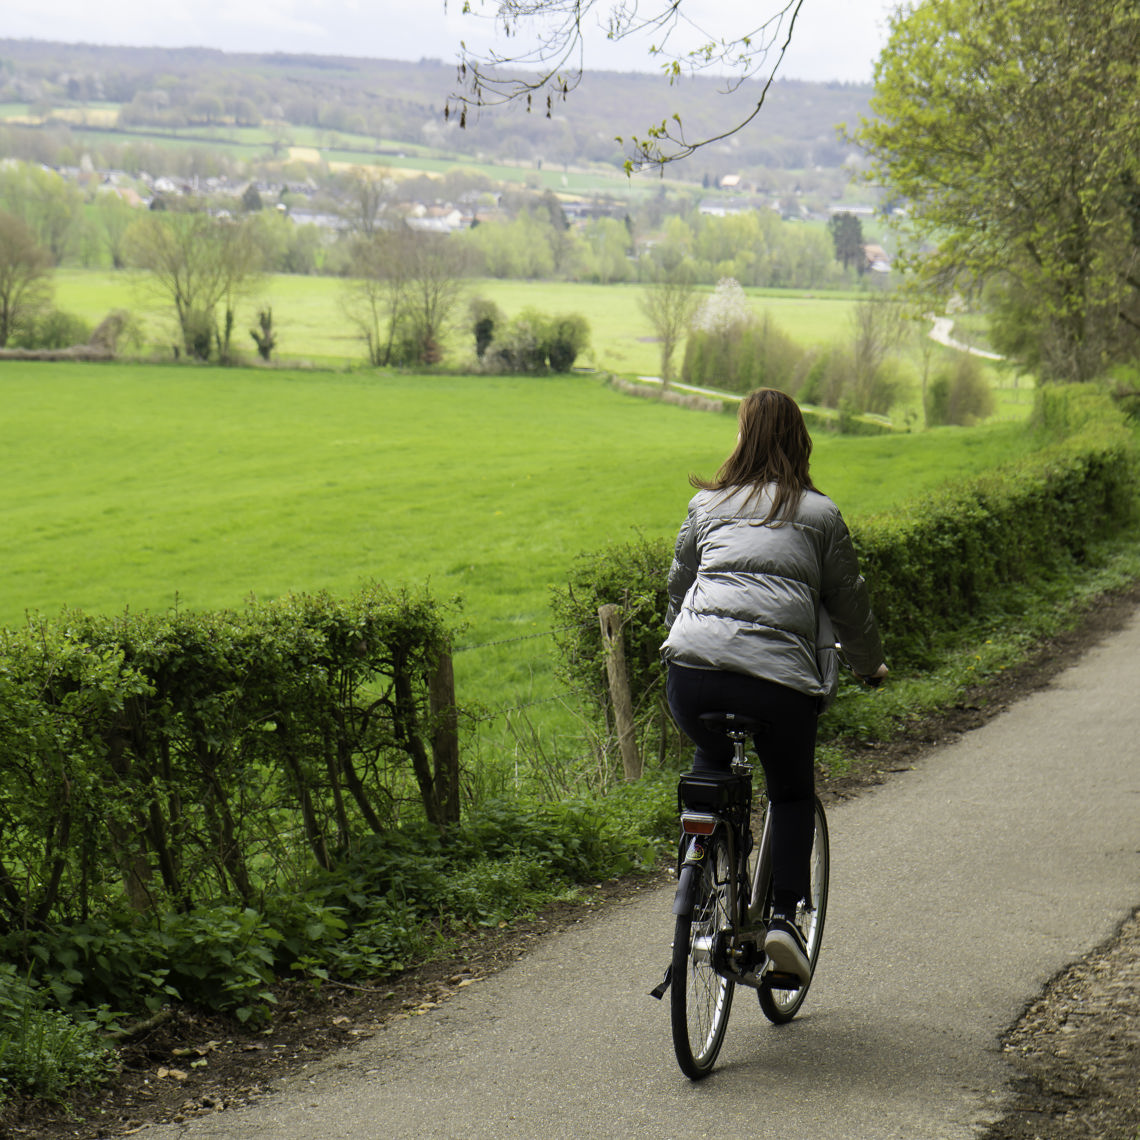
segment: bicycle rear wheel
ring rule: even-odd
[[[714,968],[717,956],[723,951],[724,933],[732,927],[730,882],[733,874],[727,841],[722,831],[709,841],[701,868],[691,914],[677,916],[673,947],[671,982],[671,1018],[674,1047],[680,1068],[691,1080],[701,1079],[711,1071],[724,1040],[735,984],[718,974]]]
[[[829,844],[826,818],[822,804],[817,797],[815,807],[815,832],[811,856],[809,898],[802,903],[797,915],[797,922],[802,932],[813,975],[820,950],[827,907],[829,872]],[[772,1022],[782,1024],[792,1020],[805,1000],[811,981],[796,989],[780,989],[765,985],[758,990],[759,1003],[764,1014]],[[763,916],[766,923],[772,912],[771,881],[764,887],[767,898]]]

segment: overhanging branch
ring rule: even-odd
[[[748,111],[725,129],[697,139],[687,138],[679,116],[667,117],[647,131],[644,138],[632,133],[617,138],[631,149],[626,172],[678,162],[703,147],[723,140],[748,126],[759,113],[792,38],[803,0],[775,0],[778,9],[753,29],[731,38],[720,38],[703,30],[684,11],[685,0],[660,0],[647,15],[640,0],[479,0],[478,7],[492,2],[495,14],[481,17],[493,21],[504,38],[521,42],[518,52],[475,52],[462,42],[456,89],[447,100],[444,117],[466,127],[469,112],[514,103],[552,117],[556,102],[563,101],[581,84],[586,64],[586,21],[594,13],[607,39],[615,43],[633,36],[660,33],[660,39],[646,48],[647,55],[658,62],[670,84],[700,72],[716,70],[725,80],[724,94],[732,94],[753,78],[762,82],[761,94]],[[670,45],[680,28],[702,40],[696,48],[675,52]],[[475,0],[463,0],[463,13],[479,18]],[[521,44],[529,36],[529,47]]]

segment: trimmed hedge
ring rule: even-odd
[[[221,900],[246,907],[268,887],[297,883],[316,865],[328,869],[349,857],[363,835],[383,833],[408,818],[425,818],[440,830],[459,819],[458,764],[450,748],[436,748],[436,724],[454,710],[433,708],[432,682],[452,643],[445,610],[428,596],[370,586],[348,599],[305,594],[249,606],[244,613],[96,616],[67,611],[56,623],[38,620],[0,635],[0,937],[114,911],[159,914]]]
[[[1005,586],[1028,582],[1064,564],[1083,561],[1092,542],[1131,519],[1136,503],[1134,440],[1110,400],[1100,391],[1083,388],[1044,390],[1033,419],[1039,431],[1053,435],[1055,440],[1025,459],[920,500],[898,512],[861,521],[852,532],[889,657],[896,664],[925,664],[938,638],[951,634],[967,619],[995,607]]]

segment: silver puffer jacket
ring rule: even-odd
[[[751,488],[724,491],[699,491],[693,498],[678,537],[668,582],[670,632],[661,649],[666,660],[682,665],[727,670],[763,678],[811,695],[826,696],[827,690],[816,662],[821,606],[825,607],[848,661],[859,674],[872,675],[883,662],[881,643],[849,533],[836,505],[824,495],[806,491],[792,519],[779,525],[761,525],[771,506],[774,485],[750,496]]]

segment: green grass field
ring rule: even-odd
[[[660,370],[659,354],[649,323],[639,307],[640,286],[474,279],[466,284],[466,295],[492,298],[509,317],[530,306],[549,313],[582,313],[590,323],[591,345],[577,363],[625,376],[657,376]],[[340,279],[314,276],[267,275],[239,306],[234,343],[253,362],[257,357],[249,334],[259,309],[272,306],[278,341],[277,362],[339,368],[364,365],[364,346],[345,311],[346,283]],[[172,356],[170,347],[177,339],[165,301],[146,289],[145,280],[130,273],[68,268],[55,273],[56,305],[95,324],[113,308],[130,309],[141,322],[144,338],[154,352]],[[859,294],[748,289],[754,311],[768,314],[775,325],[805,347],[842,343],[852,336],[852,311]],[[1023,421],[1032,403],[1033,384],[1022,378],[1020,384],[993,366],[986,365],[998,398],[997,419]],[[454,330],[449,341],[453,359],[462,364],[474,363],[472,339],[461,330]],[[901,424],[909,417],[921,423],[918,387],[896,413]],[[912,375],[917,378],[921,367],[914,341],[910,346]],[[935,359],[952,351],[936,347]],[[467,307],[459,304],[459,317]]]
[[[292,591],[350,591],[370,577],[395,585],[430,583],[435,595],[464,597],[465,644],[486,644],[550,630],[549,588],[562,582],[575,555],[636,536],[673,536],[685,512],[688,472],[713,473],[735,440],[735,420],[618,394],[593,378],[504,379],[240,370],[201,367],[40,364],[8,361],[0,367],[0,444],[4,458],[0,536],[6,567],[0,582],[0,624],[19,624],[28,610],[54,616],[64,605],[99,612],[141,609],[239,607],[251,593],[265,599]],[[814,470],[817,481],[852,517],[888,509],[902,498],[994,464],[1027,447],[1024,433],[1010,425],[878,438],[818,438]],[[456,669],[467,700],[512,701],[553,692],[550,640],[543,638],[460,656]]]
[[[579,312],[589,320],[593,339],[586,360],[603,370],[632,375],[658,375],[659,356],[650,325],[639,307],[640,286],[475,279],[467,284],[467,294],[490,297],[511,317],[528,306],[552,313]],[[247,333],[260,309],[271,305],[279,335],[279,359],[337,365],[364,361],[364,346],[344,311],[345,281],[328,277],[272,275],[265,278],[238,308],[237,343],[254,357],[254,346]],[[165,347],[174,341],[167,303],[146,289],[145,280],[128,273],[68,268],[55,272],[56,305],[95,324],[113,308],[129,308],[141,319],[147,342]],[[749,291],[756,311],[769,313],[776,324],[804,345],[827,343],[847,329],[854,295],[764,291]],[[454,349],[468,338],[458,333],[451,337]]]

